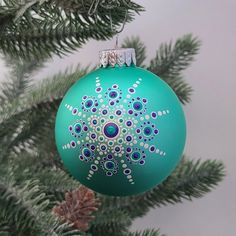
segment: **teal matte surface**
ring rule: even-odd
[[[100,68],[77,81],[69,90],[62,101],[57,114],[55,130],[56,144],[60,155],[65,166],[78,181],[95,191],[108,195],[123,196],[141,193],[162,182],[174,169],[180,160],[183,152],[186,136],[186,127],[184,114],[180,103],[177,97],[170,87],[158,77],[147,70],[132,66],[130,67]]]

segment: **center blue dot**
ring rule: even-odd
[[[105,136],[109,138],[113,138],[117,136],[119,132],[119,129],[118,125],[112,122],[107,123],[104,127],[104,132]]]

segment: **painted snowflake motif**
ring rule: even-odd
[[[106,176],[110,177],[116,175],[119,171],[125,176],[130,184],[135,184],[135,180],[132,175],[132,165],[138,165],[143,166],[148,160],[149,153],[163,156],[167,155],[164,150],[160,150],[156,144],[156,136],[158,138],[159,130],[154,121],[162,116],[168,115],[170,110],[156,111],[149,110],[148,99],[144,97],[137,96],[137,91],[142,82],[142,78],[137,79],[137,81],[125,91],[119,88],[119,84],[113,84],[107,89],[102,87],[99,77],[95,77],[95,91],[98,96],[90,96],[85,94],[81,98],[80,107],[73,107],[69,104],[65,104],[66,109],[74,116],[78,116],[74,123],[69,125],[68,130],[75,139],[62,146],[63,149],[78,148],[80,153],[79,158],[80,161],[86,162],[91,166],[87,176],[87,180],[91,180],[98,170],[102,170]]]

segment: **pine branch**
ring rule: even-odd
[[[20,59],[16,60],[13,59],[6,56],[4,59],[6,63],[6,65],[9,69],[9,73],[6,78],[8,79],[1,84],[0,89],[0,102],[3,107],[4,102],[5,103],[10,103],[14,100],[16,100],[20,98],[29,88],[32,82],[31,78],[33,73],[37,70],[43,66],[43,64],[39,62],[34,60],[32,61],[24,61]]]
[[[24,187],[22,188],[15,185],[13,180],[8,178],[6,179],[1,176],[0,185],[0,201],[1,213],[0,213],[2,217],[6,218],[6,220],[12,224],[14,224],[17,231],[22,232],[22,233],[34,224],[36,223],[36,218],[40,211],[42,211],[47,206],[48,202],[45,198],[44,194],[39,192],[39,189],[36,181],[30,181],[26,182]]]
[[[4,220],[6,219],[0,217],[0,235],[3,236],[10,236],[10,231],[8,223]]]
[[[9,4],[6,6],[0,6],[0,18],[3,18],[4,20],[0,34],[0,47],[4,54],[8,54],[12,57],[19,57],[27,59],[36,58],[40,59],[50,57],[54,54],[61,55],[72,51],[79,47],[89,39],[104,40],[112,37],[116,33],[110,26],[112,20],[114,28],[120,27],[125,18],[126,12],[128,12],[127,19],[127,23],[134,19],[134,13],[138,13],[142,11],[142,7],[131,1],[128,5],[125,0],[120,0],[108,10],[106,2],[100,0],[96,2],[96,9],[93,9],[94,0],[86,1],[81,0],[77,2],[83,11],[65,11],[58,6],[57,1],[47,1],[43,2],[35,1],[31,5],[27,1],[19,3],[16,1],[9,1],[5,0],[4,2]],[[92,8],[93,14],[89,14]],[[9,12],[9,16],[4,11]],[[14,21],[16,16],[17,21]],[[15,17],[11,16],[15,14]]]
[[[0,218],[4,218],[11,230],[16,231],[18,236],[28,235],[31,236],[40,235],[44,236],[53,235],[57,236],[80,235],[79,232],[73,229],[67,224],[62,224],[53,216],[45,211],[50,201],[47,199],[45,194],[41,191],[37,181],[33,180],[24,182],[20,185],[16,185],[12,173],[5,176],[1,172],[0,181]]]
[[[179,99],[182,104],[185,104],[190,102],[191,101],[191,97],[193,89],[192,89],[190,85],[188,85],[181,77],[177,77],[175,78],[162,78],[172,89],[175,93]]]
[[[160,207],[162,205],[173,204],[177,203],[182,202],[183,199],[187,200],[191,200],[194,198],[199,198],[203,196],[209,192],[223,180],[225,170],[222,162],[214,160],[200,161],[201,160],[195,161],[187,160],[184,158],[182,162],[178,166],[175,170],[163,183],[141,195],[134,196],[128,197],[108,197],[100,194],[100,197],[104,210],[111,211],[115,205],[117,209],[123,210],[128,213],[132,219],[138,217],[144,216],[148,212],[150,208],[156,206]]]
[[[156,56],[155,58],[151,60],[150,65],[148,69],[162,78],[174,78],[179,77],[181,72],[187,68],[193,61],[194,60],[194,56],[198,53],[200,46],[200,41],[195,37],[194,37],[190,34],[189,34],[177,39],[177,40],[173,46],[173,42],[161,44],[157,52],[156,51]]]
[[[25,95],[23,99],[13,101],[10,107],[8,106],[4,107],[0,111],[0,143],[3,149],[2,156],[6,155],[13,150],[20,151],[25,149],[25,145],[42,145],[44,139],[45,146],[48,151],[52,146],[48,146],[49,142],[48,135],[45,139],[45,133],[51,134],[51,140],[53,140],[53,130],[55,115],[61,100],[66,91],[72,84],[86,73],[88,69],[81,69],[78,67],[73,73],[67,70],[63,73],[60,73],[51,79],[45,80],[29,93]],[[55,147],[54,141],[52,142],[53,147]],[[40,140],[40,142],[36,141]]]
[[[133,48],[135,49],[136,57],[136,65],[140,67],[147,67],[144,64],[144,62],[146,58],[146,47],[139,37],[133,37],[129,38],[127,37],[122,44],[121,48]]]
[[[92,222],[91,227],[88,232],[89,232],[93,235],[100,236],[104,236],[104,232],[106,232],[106,236],[127,236],[128,232],[128,229],[132,222],[130,217],[127,213],[127,212],[121,210],[113,206],[113,210],[109,210],[111,211],[105,210],[105,206],[101,206],[99,210],[95,215],[95,220]]]
[[[191,64],[194,59],[194,57],[198,52],[201,44],[199,40],[190,34],[188,34],[177,40],[173,46],[173,42],[167,43],[161,44],[161,45],[156,53],[156,57],[150,61],[150,65],[148,69],[162,78],[166,82],[167,82],[174,91],[178,97],[180,101],[184,104],[190,102],[190,97],[192,92],[192,88],[182,79],[181,73]]]
[[[214,188],[222,181],[225,174],[224,167],[223,163],[219,161],[213,160],[199,161],[201,160],[193,161],[184,159],[179,165],[170,177],[161,184],[149,191],[139,196],[135,197],[131,200],[132,205],[136,205],[135,209],[130,205],[127,210],[129,211],[132,217],[137,217],[145,215],[151,207],[177,203],[182,202],[183,199],[187,200],[191,200],[194,198],[199,198],[203,196]]]
[[[162,234],[161,234],[159,230],[151,229],[147,229],[143,231],[132,232],[134,233],[130,233],[126,236],[166,236]]]

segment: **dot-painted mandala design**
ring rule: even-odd
[[[122,173],[130,184],[136,184],[132,174],[132,166],[137,165],[144,166],[147,161],[150,153],[164,157],[167,151],[158,149],[158,137],[160,130],[155,120],[162,116],[169,115],[170,111],[167,106],[166,110],[158,110],[154,111],[149,108],[149,103],[148,98],[138,96],[136,91],[142,83],[142,78],[138,78],[136,82],[125,91],[120,88],[118,83],[112,85],[108,88],[104,89],[98,76],[94,79],[95,87],[96,96],[90,96],[86,94],[79,98],[80,102],[78,107],[74,107],[69,104],[65,104],[66,109],[73,115],[77,117],[74,122],[69,125],[68,132],[74,137],[71,141],[63,145],[62,149],[70,149],[78,148],[80,153],[78,157],[80,161],[90,163],[90,169],[87,175],[87,180],[91,180],[99,169],[103,171],[105,176],[110,177]]]

